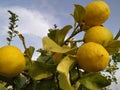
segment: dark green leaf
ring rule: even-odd
[[[19,31],[15,30],[14,32],[15,34],[19,34]]]
[[[112,55],[112,60],[113,58],[114,62],[120,62],[120,53],[116,53]]]
[[[52,76],[56,69],[56,65],[43,63],[43,62],[34,61],[29,71],[29,73],[33,79],[38,80],[39,80],[50,77]]]
[[[85,8],[82,6],[78,4],[73,5],[75,6],[74,13],[73,15],[72,15],[75,21],[79,23],[81,22],[85,14]]]
[[[67,25],[65,26],[61,29],[54,29],[56,30],[50,29],[49,32],[51,33],[48,33],[48,37],[52,39],[54,41],[59,45],[61,45],[63,43],[66,36],[68,32],[72,27],[71,25]]]
[[[12,32],[10,31],[7,32],[9,33],[7,34],[12,35]]]
[[[42,80],[38,82],[37,82],[35,90],[60,90],[55,86],[57,86],[55,82],[54,78],[49,79],[43,80]]]
[[[56,40],[57,44],[61,45],[63,43],[66,36],[68,32],[72,27],[71,25],[67,25],[65,26],[60,30],[56,33],[56,37],[57,41]]]
[[[87,88],[91,90],[101,90],[99,89],[107,86],[111,84],[111,81],[107,79],[108,78],[104,76],[99,73],[89,73],[85,75],[80,79],[80,83],[86,87]]]
[[[7,39],[6,37],[7,41],[9,41],[10,43],[11,39],[12,38],[7,37]]]
[[[48,37],[52,39],[52,40],[56,42],[56,33],[60,30],[58,29],[54,29],[56,30],[52,29],[49,29]]]
[[[16,90],[21,90],[24,86],[26,83],[26,79],[23,77],[16,77],[14,81],[15,86]]]

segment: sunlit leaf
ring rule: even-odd
[[[9,90],[2,84],[0,84],[0,90]]]
[[[43,62],[34,61],[29,71],[29,73],[33,79],[38,80],[39,80],[50,77],[53,75],[53,71],[54,73],[56,69],[56,65],[43,63]]]
[[[58,64],[57,69],[57,70],[59,73],[60,74],[58,78],[59,78],[59,84],[61,89],[64,90],[74,90],[72,86],[71,85],[69,75],[69,71],[71,67],[75,64],[76,60],[74,58],[67,56]]]
[[[72,16],[73,16],[75,21],[79,23],[81,22],[85,14],[85,8],[82,6],[78,4],[73,5],[75,6],[74,13]]]
[[[105,47],[107,51],[108,51],[110,55],[115,53],[119,51],[120,47],[120,40],[114,40],[112,41],[111,41],[107,47]]]
[[[107,77],[100,75],[102,74],[96,73],[89,73],[85,75],[80,79],[80,83],[86,87],[87,88],[91,90],[101,90],[99,89],[107,86],[111,84],[111,81],[106,78]]]
[[[61,47],[54,42],[53,40],[48,37],[44,37],[43,40],[43,46],[45,50],[55,52],[61,53],[65,53],[69,51],[71,49]]]

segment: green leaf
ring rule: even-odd
[[[63,43],[66,36],[68,32],[72,27],[71,25],[66,25],[68,26],[64,26],[61,30],[59,30],[56,34],[57,43],[60,45]]]
[[[24,86],[26,83],[26,79],[23,77],[18,77],[16,78],[15,78],[14,82],[16,90],[21,90]]]
[[[70,51],[70,49],[61,47],[57,44],[51,39],[48,37],[44,37],[43,40],[43,46],[45,50],[55,52],[61,53],[65,53],[69,51]]]
[[[120,40],[115,40],[111,41],[107,47],[105,47],[107,51],[108,51],[110,55],[113,54],[117,53],[119,51],[120,47]]]
[[[30,47],[26,49],[24,53],[30,58],[32,58],[35,48],[32,46],[30,46]]]
[[[45,79],[38,82],[37,83],[35,89],[36,90],[60,90],[55,86],[57,86],[55,82],[54,78],[50,78],[52,79],[46,79],[45,81]]]
[[[78,4],[73,5],[75,6],[74,13],[73,15],[72,15],[75,21],[79,23],[82,21],[85,14],[85,8],[82,6]]]
[[[34,61],[29,71],[29,73],[32,78],[36,80],[39,80],[50,77],[52,76],[56,69],[56,65],[52,64],[43,63],[43,62]]]
[[[31,46],[25,50],[24,55],[25,56],[26,64],[25,70],[29,70],[29,69],[31,66],[32,59],[31,61],[35,48]]]
[[[56,33],[60,30],[58,29],[54,29],[56,30],[52,29],[49,29],[48,37],[52,39],[52,40],[56,42]]]
[[[72,27],[71,25],[67,25],[65,26],[61,29],[54,29],[56,30],[50,29],[49,32],[51,33],[48,33],[48,37],[52,39],[54,41],[59,45],[61,45],[63,43],[66,36],[68,32]]]
[[[59,72],[59,78],[58,76],[59,80],[59,85],[62,90],[74,90],[72,86],[71,85],[69,76],[69,72],[70,68],[74,65],[76,61],[75,58],[69,56],[65,56],[67,57],[63,58],[63,60],[59,63],[57,67],[57,71]]]
[[[2,84],[0,84],[0,90],[9,90],[6,88],[4,88],[6,87]]]
[[[111,84],[111,81],[107,79],[108,78],[104,76],[99,73],[89,73],[85,75],[80,79],[80,83],[86,87],[87,88],[91,90],[100,90],[102,88],[107,86]]]

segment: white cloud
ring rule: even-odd
[[[48,15],[48,12],[47,14],[43,14],[38,11],[26,9],[27,8],[17,7],[11,7],[7,8],[2,8],[0,9],[2,13],[2,17],[3,15],[4,19],[8,19],[9,18],[7,14],[8,14],[7,11],[8,10],[10,10],[17,14],[19,16],[19,20],[20,20],[18,23],[19,27],[18,28],[19,32],[25,34],[31,34],[42,37],[46,35],[48,31],[48,29],[52,27],[53,25],[54,24],[60,22],[53,16],[55,15]],[[8,22],[3,23],[3,24],[1,28],[5,30],[8,28],[5,28],[9,26],[4,26],[9,24],[5,24],[9,22],[7,20],[4,20]]]

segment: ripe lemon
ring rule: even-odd
[[[84,42],[95,42],[100,44],[104,46],[104,47],[108,45],[111,40],[113,40],[113,36],[112,32],[108,29],[102,26],[94,26],[90,28],[86,31],[86,32],[84,36]]]
[[[90,72],[95,72],[100,71],[105,69],[105,68],[108,64],[110,59],[109,55],[105,48],[101,45],[93,42],[89,42],[87,43],[86,43],[79,47],[78,51],[77,52],[77,59],[78,63],[82,69],[83,68],[85,71]]]
[[[0,48],[0,75],[7,77],[13,77],[17,75],[24,70],[25,66],[25,59],[23,53],[20,51],[21,50],[14,46],[4,46]]]
[[[110,9],[108,5],[106,5],[108,4],[103,1],[94,1],[90,3],[85,7],[86,13],[84,19],[85,23],[90,26],[99,25],[103,24],[109,17],[110,15]]]

